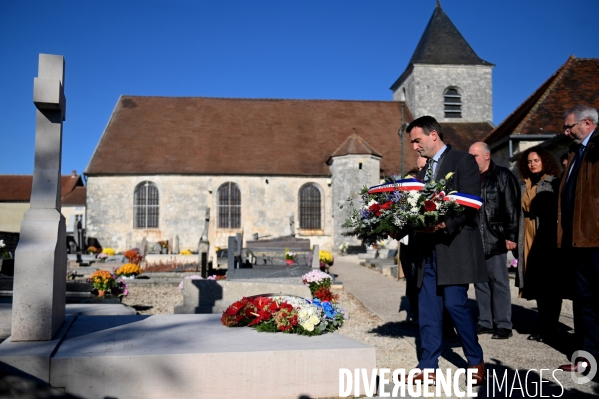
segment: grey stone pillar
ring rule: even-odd
[[[39,77],[34,79],[34,103],[37,109],[36,124],[35,159],[30,209],[25,213],[21,228],[20,240],[16,250],[12,316],[12,341],[42,341],[51,340],[65,320],[66,274],[67,259],[66,252],[66,226],[65,219],[61,212],[61,173],[62,123],[65,119],[66,101],[64,95],[64,57],[55,55],[39,54]]]
[[[344,231],[341,227],[348,215],[348,207],[347,198],[354,198],[354,206],[359,207],[359,193],[364,186],[373,186],[380,183],[380,157],[373,155],[351,155],[338,156],[332,157],[329,161],[329,166],[332,177],[333,210],[334,226],[334,248],[338,248],[343,242],[347,242],[351,245],[361,245],[360,241],[353,237],[347,237],[340,235]],[[339,208],[338,204],[343,204],[343,209]]]
[[[312,269],[316,269],[320,270],[320,260],[319,252],[320,252],[318,243],[313,246],[313,250],[312,263],[311,265]]]

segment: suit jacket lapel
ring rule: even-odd
[[[451,149],[450,145],[447,145],[446,149],[445,150],[441,155],[439,159],[439,161],[435,171],[435,174],[433,178],[436,181],[440,180],[438,178],[438,177],[440,173],[443,163],[445,156]],[[447,173],[444,173],[440,175],[443,176]]]

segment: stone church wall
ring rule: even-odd
[[[440,122],[484,122],[493,120],[492,109],[492,67],[486,66],[440,65],[420,65],[416,64],[411,74],[410,73],[394,93],[393,99],[398,101],[404,97],[404,90],[406,102],[415,118],[425,115],[430,115],[434,117]],[[444,91],[449,87],[456,87],[461,95],[462,107],[462,118],[444,118]]]
[[[111,247],[118,251],[123,251],[133,247],[145,237],[148,241],[173,240],[178,234],[180,249],[196,250],[204,225],[205,207],[210,206],[210,232],[209,239],[213,253],[214,246],[227,247],[227,236],[240,232],[244,232],[244,240],[252,240],[255,232],[261,237],[273,237],[290,235],[289,217],[294,216],[297,237],[310,238],[312,244],[318,244],[324,249],[332,249],[333,222],[332,217],[332,193],[329,177],[310,178],[267,176],[204,176],[157,175],[153,176],[109,176],[103,177],[89,176],[87,183],[87,236],[97,238],[103,247]],[[159,229],[134,229],[133,193],[137,185],[144,181],[152,181],[158,187],[160,204]],[[227,182],[234,182],[239,186],[241,197],[241,229],[217,229],[217,192],[220,186]],[[299,231],[299,191],[302,185],[314,182],[321,191],[321,231]]]

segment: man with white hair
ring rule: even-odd
[[[515,249],[518,238],[519,218],[521,206],[518,180],[509,169],[495,164],[491,159],[489,146],[483,142],[476,142],[469,149],[469,153],[474,156],[480,170],[481,195],[483,202],[478,214],[480,230],[485,254],[486,266],[489,277],[489,282],[475,284],[475,292],[479,310],[479,317],[477,325],[477,334],[493,333],[492,339],[509,339],[512,335],[511,306],[511,298],[509,278],[507,268],[507,251]]]
[[[584,105],[577,105],[564,113],[564,134],[573,141],[568,153],[568,163],[561,180],[558,208],[558,247],[563,247],[565,258],[572,262],[568,266],[573,268],[575,280],[575,300],[579,310],[576,315],[583,331],[577,331],[583,338],[582,349],[599,361],[599,133],[597,133],[598,115],[597,109]],[[580,353],[572,363],[560,366],[563,371],[583,372],[589,363],[586,354]]]

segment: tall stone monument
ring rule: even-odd
[[[15,255],[15,269],[13,295],[12,328],[11,341],[42,341],[51,340],[65,320],[66,272],[67,265],[66,246],[66,226],[65,219],[61,212],[61,175],[62,123],[65,119],[66,101],[64,94],[64,76],[65,64],[63,56],[40,54],[38,76],[34,81],[33,101],[37,109],[36,124],[35,158],[30,209],[25,213],[21,228],[20,240]]]

